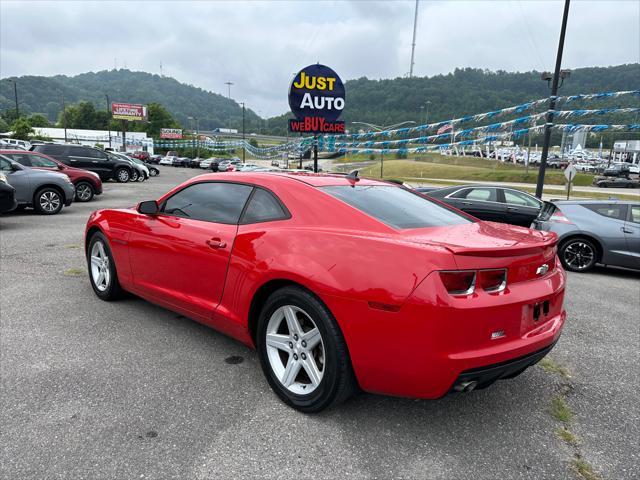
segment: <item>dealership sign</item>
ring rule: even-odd
[[[160,138],[165,139],[182,139],[183,135],[182,134],[182,129],[161,128],[160,133]]]
[[[111,106],[112,114],[112,118],[115,119],[131,121],[145,121],[147,118],[147,105],[120,103],[112,103]]]
[[[294,78],[289,89],[289,104],[292,112],[297,119],[289,119],[289,130],[293,132],[314,133],[345,133],[345,122],[338,120],[345,105],[345,88],[340,78],[331,68],[317,63],[304,68]]]

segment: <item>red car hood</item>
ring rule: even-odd
[[[407,230],[403,232],[405,240],[419,243],[440,245],[459,255],[489,256],[518,255],[538,252],[557,243],[557,234],[550,232],[545,232],[499,223],[480,221],[461,225]]]

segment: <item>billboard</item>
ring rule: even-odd
[[[291,84],[289,92],[289,104],[292,112],[297,119],[289,119],[289,130],[293,132],[320,133],[344,133],[345,129],[344,121],[338,120],[345,105],[345,88],[339,76],[329,67],[319,64],[314,64],[306,67],[296,74]]]
[[[181,139],[183,138],[182,129],[162,128],[160,131],[160,138],[163,139]]]
[[[131,121],[145,121],[147,118],[147,106],[145,105],[124,103],[114,103],[111,104],[112,118],[115,119]]]

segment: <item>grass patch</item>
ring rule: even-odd
[[[579,442],[578,437],[571,432],[565,427],[559,427],[556,431],[557,436],[563,441],[568,444],[574,446],[578,445]]]
[[[551,415],[559,421],[565,423],[569,423],[573,418],[573,413],[569,407],[566,403],[563,395],[559,394],[552,398],[551,402],[550,411]]]
[[[73,268],[69,268],[62,273],[66,276],[80,276],[84,275],[85,271],[84,269],[75,267]]]
[[[571,378],[569,370],[563,367],[556,362],[551,358],[545,357],[538,364],[545,372],[550,373],[557,374],[567,379]]]
[[[587,462],[581,459],[574,459],[572,463],[572,469],[581,477],[586,480],[600,480],[600,476],[596,474],[593,470],[592,466]]]

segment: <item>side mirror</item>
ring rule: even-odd
[[[137,207],[137,211],[142,214],[149,215],[155,215],[159,212],[158,203],[154,200],[149,201],[144,201],[139,203]]]
[[[11,165],[11,169],[13,172],[22,170],[22,168],[18,163],[14,162],[12,162]]]
[[[65,166],[61,164],[57,164],[57,168],[60,170],[64,170],[65,168]]]

